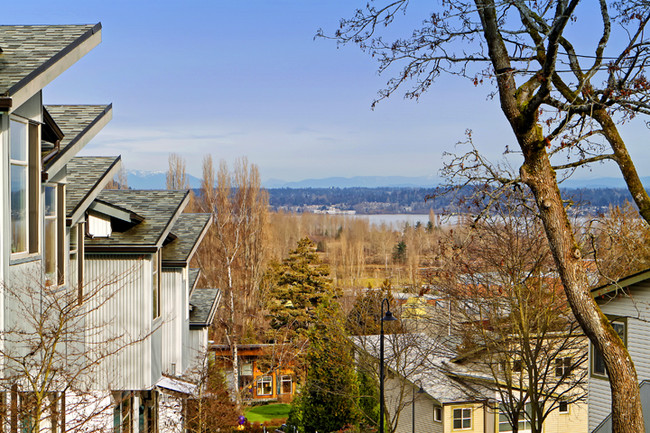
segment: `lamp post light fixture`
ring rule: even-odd
[[[415,385],[412,389],[412,433],[415,433],[415,406],[416,396]],[[423,394],[427,392],[423,389],[423,388],[420,381],[418,381],[419,385],[419,390],[418,388],[417,394]]]
[[[384,399],[384,379],[385,381],[384,372],[384,321],[396,321],[396,319],[391,312],[388,298],[384,298],[381,303],[380,335],[380,366],[379,370],[380,390],[380,403],[379,426],[379,433],[384,433],[384,414],[385,410],[384,408],[385,404]],[[384,302],[386,305],[386,311],[384,314]]]

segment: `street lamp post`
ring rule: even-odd
[[[415,404],[416,396],[415,385],[412,389],[412,433],[415,433]],[[420,382],[419,388],[417,392],[417,394],[421,394],[425,393],[424,388],[423,390],[422,386]]]
[[[384,404],[384,362],[384,321],[393,321],[397,320],[390,310],[389,300],[385,297],[381,303],[380,335],[380,368],[379,372],[380,388],[380,403],[379,426],[379,433],[384,433],[384,411],[385,413]],[[386,305],[386,313],[384,313],[384,302]]]

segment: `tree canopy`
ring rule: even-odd
[[[275,263],[270,273],[271,286],[270,291],[269,314],[271,321],[270,326],[276,330],[282,329],[288,331],[289,336],[304,335],[305,331],[316,321],[316,310],[318,306],[336,296],[337,292],[332,286],[329,276],[329,267],[322,263],[316,252],[316,245],[308,238],[299,239],[297,246],[281,264]]]
[[[475,85],[488,84],[511,128],[516,146],[506,145],[506,150],[519,152],[523,160],[518,171],[503,170],[503,165],[489,163],[476,148],[464,155],[453,156],[446,173],[457,184],[484,184],[489,203],[501,193],[523,183],[531,190],[570,306],[581,327],[604,359],[612,391],[613,432],[642,431],[644,427],[637,376],[629,353],[589,294],[590,287],[581,247],[576,240],[558,185],[559,181],[579,167],[607,160],[617,165],[643,218],[650,222],[650,198],[644,188],[619,128],[621,123],[650,113],[649,88],[645,72],[650,52],[645,28],[650,18],[650,9],[646,0],[582,2],[578,0],[473,0],[442,0],[410,37],[389,40],[382,37],[383,30],[407,11],[408,0],[371,1],[349,18],[341,20],[339,28],[331,37],[341,43],[356,43],[378,60],[380,72],[401,68],[380,92],[378,100],[386,98],[406,84],[406,98],[418,98],[442,75],[452,74],[468,78]]]

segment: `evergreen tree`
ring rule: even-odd
[[[318,322],[307,331],[309,343],[305,359],[307,367],[306,379],[298,403],[302,429],[305,433],[338,431],[347,426],[356,426],[361,418],[358,407],[358,400],[359,391],[351,344],[344,329],[342,315],[337,303],[326,300],[317,309]]]
[[[316,307],[336,296],[337,292],[332,287],[328,266],[322,263],[316,252],[314,243],[309,238],[304,238],[298,241],[297,249],[291,251],[281,264],[272,265],[270,276],[271,283],[269,309],[271,321],[270,325],[273,329],[286,331],[286,335],[291,339],[298,335],[304,335],[306,330],[316,321]]]

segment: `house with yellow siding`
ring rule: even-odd
[[[484,433],[511,432],[513,429],[506,415],[500,412],[500,397],[493,384],[494,376],[469,363],[465,364],[454,362],[458,355],[455,350],[459,341],[448,335],[431,336],[423,333],[386,335],[384,356],[387,373],[385,383],[385,403],[389,414],[388,419],[395,433],[425,432],[430,433]],[[551,412],[544,423],[544,433],[587,433],[587,404],[580,401],[558,407]],[[360,353],[368,355],[376,362],[379,357],[379,335],[352,338],[356,348]],[[522,419],[519,423],[519,433],[530,432],[530,423]]]

